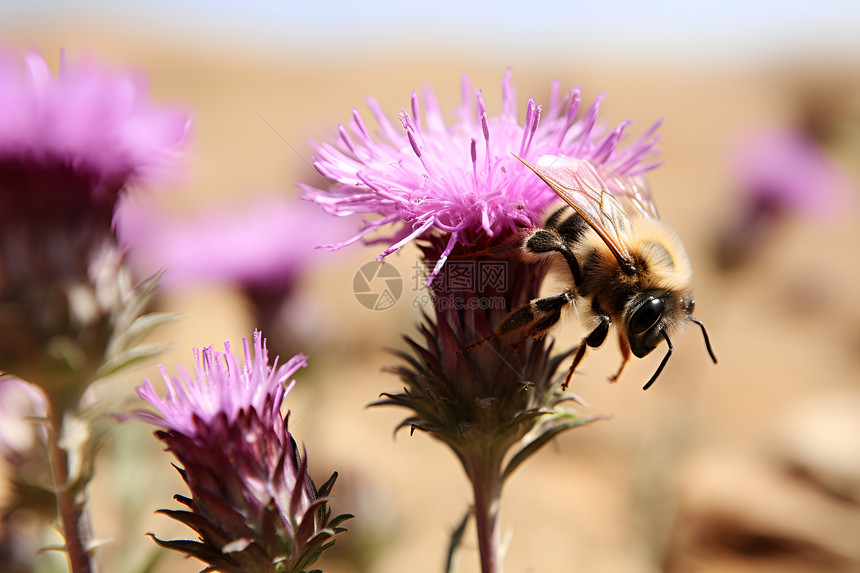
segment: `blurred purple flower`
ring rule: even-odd
[[[89,384],[151,354],[156,349],[136,346],[159,321],[157,316],[137,321],[154,287],[155,280],[133,287],[129,282],[111,225],[117,200],[134,183],[151,181],[166,170],[184,143],[190,126],[187,112],[151,105],[143,75],[110,71],[92,58],[71,65],[61,52],[58,73],[54,77],[42,56],[33,51],[20,54],[0,47],[0,209],[3,219],[0,229],[0,370],[41,386],[48,401],[47,440],[56,513],[71,571],[93,571],[89,521],[85,514],[86,493],[101,429],[96,431],[91,408],[80,400]],[[15,479],[22,481],[27,468],[21,463]],[[25,499],[21,507],[33,506]]]
[[[330,217],[304,202],[269,194],[238,205],[210,205],[196,213],[182,216],[160,212],[131,200],[122,202],[117,212],[116,224],[120,242],[129,249],[131,262],[146,277],[161,268],[167,269],[161,283],[170,288],[205,282],[233,283],[249,288],[268,288],[283,294],[318,256],[315,249],[335,225]]]
[[[646,163],[658,139],[656,124],[627,148],[619,145],[627,120],[611,131],[596,122],[602,95],[577,119],[581,96],[578,88],[559,99],[559,82],[553,82],[548,110],[529,99],[524,125],[518,124],[515,94],[508,71],[502,85],[503,113],[489,117],[481,90],[474,91],[475,111],[471,107],[472,90],[467,76],[462,77],[462,102],[453,125],[447,126],[431,88],[424,91],[425,109],[420,110],[418,94],[412,92],[411,113],[403,109],[398,117],[402,130],[395,130],[376,101],[369,97],[368,104],[383,134],[375,141],[358,111],[354,109],[350,135],[345,126],[339,126],[339,143],[317,145],[315,168],[335,183],[326,191],[304,185],[305,197],[335,216],[360,215],[366,228],[350,240],[328,246],[334,250],[352,243],[388,224],[403,222],[403,226],[391,236],[375,238],[370,242],[393,242],[378,258],[388,255],[415,238],[425,238],[435,230],[450,234],[430,279],[436,275],[457,243],[467,246],[521,226],[537,226],[545,209],[559,198],[512,154],[528,159],[547,154],[566,155],[587,159],[605,175],[641,173],[659,164]]]
[[[57,76],[53,76],[42,56],[35,52],[27,52],[22,56],[0,48],[0,202],[5,217],[22,216],[85,210],[93,203],[113,205],[120,190],[131,180],[147,180],[163,172],[183,145],[188,133],[190,122],[187,112],[174,108],[159,108],[149,102],[145,75],[113,72],[91,57],[75,65],[69,63],[62,51]]]
[[[337,474],[317,490],[307,472],[307,457],[301,455],[287,428],[287,419],[281,412],[282,402],[295,383],[286,381],[308,360],[299,354],[283,365],[269,364],[265,342],[259,332],[255,334],[253,358],[246,338],[242,363],[226,343],[224,352],[216,352],[213,347],[195,351],[196,365],[192,376],[180,368],[181,380],[172,379],[161,369],[169,394],[160,399],[148,379],[138,390],[140,396],[158,410],[157,414],[138,412],[133,417],[166,429],[155,433],[184,466],[179,470],[193,497],[174,496],[191,511],[162,510],[161,512],[194,529],[200,541],[156,541],[162,546],[191,554],[218,570],[253,573],[274,570],[287,573],[304,571],[331,544],[333,536],[344,530],[339,524],[351,516],[331,517],[327,502]]]
[[[798,131],[787,129],[768,129],[749,134],[737,146],[733,154],[734,177],[737,187],[747,202],[767,204],[777,210],[795,212],[805,215],[828,215],[837,211],[850,193],[852,184],[845,174],[830,160],[814,140]]]
[[[774,235],[777,226],[787,215],[794,214],[804,218],[814,217],[825,218],[835,215],[846,205],[856,185],[827,156],[819,144],[803,132],[786,128],[769,128],[751,133],[735,146],[732,156],[733,183],[735,190],[735,211],[728,222],[718,229],[714,249],[716,261],[724,271],[738,268],[754,259]]]
[[[307,296],[301,288],[302,281],[318,263],[332,263],[332,256],[322,256],[317,247],[331,235],[340,233],[343,221],[332,218],[315,206],[303,201],[270,193],[234,204],[211,204],[193,213],[182,215],[168,213],[146,205],[136,197],[122,201],[117,211],[116,226],[121,243],[129,249],[128,262],[139,276],[149,276],[161,269],[165,270],[160,282],[161,287],[176,290],[213,283],[235,286],[243,293],[249,303],[253,324],[267,334],[270,347],[276,354],[289,355],[324,340],[326,331],[337,331],[336,321],[317,297]]]

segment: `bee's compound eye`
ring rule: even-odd
[[[629,322],[629,330],[634,334],[642,334],[656,324],[662,315],[664,307],[663,299],[651,297],[644,302],[633,314]]]

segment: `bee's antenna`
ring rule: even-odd
[[[707,350],[714,364],[717,364],[717,360],[712,349],[708,333],[705,326],[703,322],[691,316],[688,316],[687,319],[697,324],[701,328],[704,338]]]
[[[674,348],[667,334],[663,331],[661,333],[665,339],[668,346],[668,350],[666,354],[660,364],[658,368],[649,381],[643,386],[643,390],[647,390],[656,380],[664,368],[669,358],[673,352]]]

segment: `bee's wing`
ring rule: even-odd
[[[609,188],[614,195],[627,198],[634,207],[638,210],[640,214],[648,218],[656,219],[660,218],[657,207],[646,181],[641,177],[633,177],[615,176],[607,182]]]
[[[589,161],[563,156],[544,155],[533,165],[518,157],[527,166],[544,181],[582,217],[598,234],[611,250],[623,268],[633,268],[634,262],[631,254],[632,248],[630,240],[630,220],[616,197]],[[624,181],[617,179],[619,185],[624,185]]]

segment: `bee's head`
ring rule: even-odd
[[[669,291],[659,290],[653,290],[638,293],[627,306],[626,319],[626,331],[631,350],[636,357],[641,358],[649,354],[664,338],[666,331],[673,328],[677,320],[687,314],[685,306],[686,299],[674,296]]]
[[[689,293],[682,294],[665,290],[652,290],[642,292],[633,297],[628,305],[625,317],[627,336],[631,350],[636,357],[642,358],[655,349],[664,338],[671,347],[668,334],[680,324],[682,320],[688,320],[698,325],[702,330],[707,350],[714,363],[718,362],[712,350],[707,331],[703,323],[692,316],[695,306],[695,301]]]

